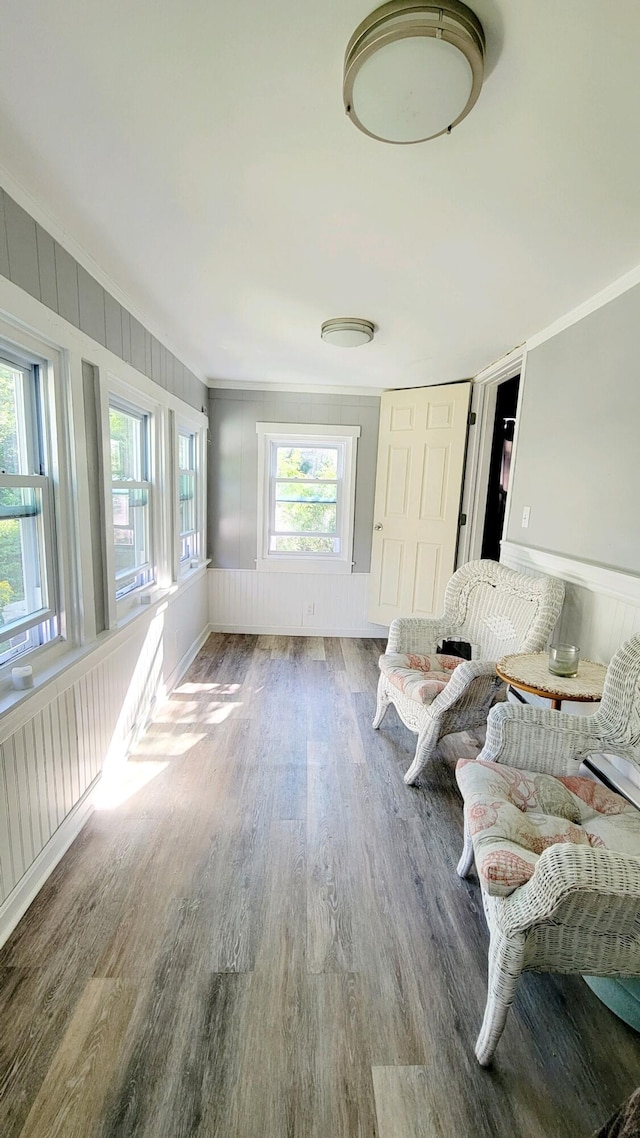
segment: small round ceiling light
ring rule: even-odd
[[[321,336],[324,341],[338,347],[357,347],[372,341],[375,329],[372,322],[358,318],[334,318],[324,322],[321,327]]]
[[[419,3],[408,0],[389,0],[369,15],[358,27],[349,41],[344,62],[343,96],[346,113],[359,129],[375,139],[396,144],[408,144],[425,141],[448,132],[470,112],[480,93],[484,71],[485,39],[481,23],[472,11],[460,0],[447,0],[440,4]]]

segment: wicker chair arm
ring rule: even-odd
[[[456,667],[444,690],[438,695],[431,705],[433,713],[440,714],[456,703],[473,682],[480,678],[486,679],[488,688],[496,690],[502,685],[502,681],[497,677],[494,661],[465,661]]]
[[[603,896],[624,897],[636,900],[640,912],[640,857],[619,854],[608,850],[563,843],[550,846],[541,854],[532,878],[509,897],[497,900],[496,913],[503,932],[507,935],[517,934],[544,920],[551,918],[558,907],[569,895],[579,893],[599,894]]]
[[[443,617],[434,619],[420,618],[395,618],[390,625],[388,643],[386,653],[416,653],[428,655],[436,652],[437,645],[443,638],[453,633],[454,629],[449,619]]]
[[[606,742],[602,735],[597,716],[581,717],[549,709],[505,703],[492,708],[488,716],[486,742],[478,758],[557,776],[575,774],[583,755],[606,749]]]

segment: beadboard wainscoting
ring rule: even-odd
[[[93,807],[92,796],[105,766],[121,762],[147,722],[156,701],[175,687],[209,633],[206,572],[202,571],[176,593],[150,607],[122,629],[108,635],[91,651],[7,712],[0,724],[0,945],[4,942],[46,879],[82,827]]]
[[[579,645],[582,656],[607,664],[619,646],[640,631],[640,577],[625,572],[607,568],[509,542],[503,540],[501,550],[501,561],[508,566],[519,571],[536,575],[547,574],[563,579],[566,587],[565,601],[555,639]]]
[[[307,635],[353,637],[386,637],[388,629],[370,623],[367,618],[368,572],[342,575],[313,573],[273,573],[254,570],[214,569],[208,569],[211,628],[215,631],[275,635]]]

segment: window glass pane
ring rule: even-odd
[[[116,578],[120,578],[145,565],[149,558],[149,495],[147,491],[113,487],[112,491],[113,511],[113,532]]]
[[[146,417],[140,417],[115,407],[110,407],[109,413],[110,423],[112,478],[119,480],[145,481],[146,477],[144,447]]]
[[[194,455],[194,436],[180,433],[178,437],[178,465],[181,470],[191,470],[195,468]]]
[[[276,482],[276,492],[275,496],[277,502],[310,502],[337,503],[337,483],[297,482]]]
[[[339,553],[339,539],[327,537],[305,537],[301,536],[285,537],[272,536],[270,540],[270,552],[312,553]]]
[[[278,503],[275,507],[275,522],[274,529],[276,533],[289,532],[312,532],[324,534],[336,534],[337,522],[337,508],[335,504],[316,503],[312,504],[290,503]]]
[[[23,407],[24,391],[23,387],[24,377],[20,369],[0,361],[0,472],[14,474],[35,472],[28,470],[28,461],[26,451],[26,441],[24,437],[24,418]]]
[[[193,475],[181,475],[179,481],[179,499],[180,533],[182,534],[196,529],[195,476]]]
[[[338,479],[338,448],[322,447],[312,447],[298,448],[287,446],[277,446],[276,451],[276,474],[278,478],[297,478]]]
[[[43,594],[41,574],[41,560],[43,554],[39,521],[42,510],[41,490],[29,487],[0,489],[0,628],[33,615],[47,605],[47,599]]]

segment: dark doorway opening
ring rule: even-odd
[[[509,482],[520,375],[501,383],[497,391],[495,416],[482,547],[482,557],[499,560]]]

